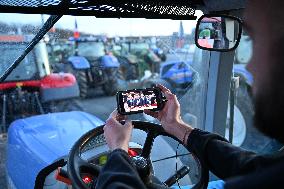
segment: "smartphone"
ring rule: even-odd
[[[141,113],[146,109],[154,111],[158,111],[162,109],[164,104],[164,98],[160,89],[158,88],[147,88],[145,89],[137,89],[122,91],[117,92],[117,109],[120,114],[125,115],[140,113]]]

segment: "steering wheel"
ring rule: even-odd
[[[164,188],[169,188],[163,183],[158,180],[153,174],[148,174],[151,169],[150,155],[154,140],[157,136],[161,135],[170,137],[182,144],[182,142],[178,139],[172,135],[166,133],[162,126],[154,123],[139,121],[132,121],[134,128],[142,130],[147,133],[146,139],[141,153],[139,156],[132,158],[141,178],[144,182],[147,187],[159,189]],[[75,143],[70,152],[67,163],[67,169],[69,178],[71,179],[72,185],[75,189],[89,189],[87,185],[83,181],[81,177],[81,172],[87,172],[87,173],[97,177],[100,173],[101,167],[92,163],[90,163],[80,157],[80,153],[84,146],[89,140],[102,134],[104,125],[102,125],[91,130],[85,134]],[[193,154],[199,162],[201,171],[201,177],[198,183],[194,185],[193,189],[206,189],[208,184],[209,176],[209,171],[202,158],[197,156]],[[184,146],[184,147],[189,151],[191,150]]]

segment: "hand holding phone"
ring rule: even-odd
[[[158,88],[147,88],[145,89],[136,89],[124,91],[119,91],[117,94],[117,109],[120,114],[125,115],[132,114],[141,113],[145,110],[159,111],[163,108],[164,102],[163,96],[161,90]]]

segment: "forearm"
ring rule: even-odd
[[[240,174],[241,174],[256,170],[259,167],[269,162],[269,158],[264,156],[257,155],[254,153],[232,145],[224,138],[218,135],[203,131],[194,129],[188,137],[187,144],[190,149],[200,158],[202,158],[212,172],[219,177],[223,179]]]
[[[169,131],[168,132],[176,137],[185,145],[187,145],[188,137],[193,129],[192,127],[181,120],[174,122],[170,127],[167,127],[173,129]]]
[[[194,129],[189,125],[180,120],[173,124],[173,130],[170,132],[186,145],[200,158],[202,158],[212,172],[222,179],[239,174],[244,173],[255,170],[261,164],[265,164],[269,158],[262,156],[256,155],[255,153],[247,151],[241,148],[232,145],[224,138],[218,135],[200,130]]]

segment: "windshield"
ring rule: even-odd
[[[104,49],[105,51],[104,44],[101,42],[78,42],[78,53],[80,56],[91,57],[100,57],[104,55],[105,53]]]
[[[29,54],[21,63],[9,76],[5,81],[9,81],[30,80],[36,79],[38,75],[37,70],[37,66],[35,62],[35,58],[34,54]],[[14,42],[8,43],[1,43],[0,41],[0,50],[1,54],[0,59],[1,64],[0,65],[0,74],[2,75],[4,72],[9,66],[20,54],[25,48],[27,44],[28,43],[12,43]]]
[[[148,50],[149,48],[149,44],[145,43],[131,43],[130,46],[131,51],[135,51]]]
[[[7,79],[21,81],[2,90],[0,94],[7,96],[7,103],[16,108],[7,109],[6,128],[15,120],[38,115],[51,115],[55,112],[61,112],[80,111],[87,112],[89,116],[95,117],[103,123],[117,106],[116,91],[152,87],[158,83],[164,85],[177,95],[181,105],[181,115],[184,121],[198,128],[203,128],[204,122],[209,65],[209,52],[194,48],[194,39],[196,20],[125,19],[63,16],[46,35],[42,42],[45,46],[45,52],[48,56],[48,61],[42,62],[41,56],[33,50],[19,65]],[[78,127],[74,130],[57,126],[61,120],[56,120],[48,126],[38,125],[31,121],[27,122],[34,131],[27,131],[27,135],[37,144],[48,145],[43,148],[52,151],[56,154],[67,153],[81,134],[77,129],[84,127]],[[162,179],[166,179],[170,174],[175,172],[175,164],[176,160],[174,156],[178,143],[166,137],[160,137],[154,147],[153,158],[155,162],[154,167],[155,171]],[[0,25],[3,34],[12,36],[19,35],[25,36],[31,33],[35,35],[42,23],[41,19],[46,20],[48,16],[34,15],[0,14],[0,21],[6,24],[15,26],[20,29],[13,32],[6,32],[4,26]],[[8,45],[0,42],[0,49],[2,53],[0,70],[1,74],[22,52],[27,43],[21,44]],[[130,115],[129,119],[155,122],[159,122],[144,113]],[[184,185],[196,183],[200,175],[191,173],[179,184]],[[192,161],[192,157],[178,159],[178,168]],[[133,142],[143,145],[143,136],[133,134]],[[102,41],[79,41],[86,36],[93,36]],[[69,119],[77,117],[71,114],[62,120],[72,124]],[[186,149],[179,147],[178,154],[187,154]],[[23,181],[22,186],[30,186],[29,179]],[[159,154],[159,149],[168,147],[164,154]],[[133,40],[134,37],[144,42],[124,42]],[[38,74],[50,67],[51,71],[44,74]],[[38,75],[42,75],[36,79],[38,83],[30,82]],[[53,155],[48,158],[51,163],[55,160]],[[171,160],[163,161],[159,160],[171,156]],[[164,166],[170,161],[174,164],[168,167]],[[62,149],[58,148],[57,142],[63,144]],[[74,36],[75,31],[79,31],[79,35]],[[91,56],[99,59],[92,61]],[[78,124],[86,123],[82,119]],[[43,123],[45,119],[41,119],[40,123]],[[72,82],[74,77],[77,82]],[[45,142],[41,141],[46,138]],[[42,133],[38,135],[34,133]]]

